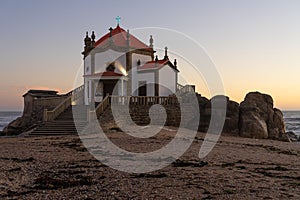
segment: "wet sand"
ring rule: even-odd
[[[83,146],[78,136],[27,137],[9,138],[0,138],[0,199],[84,199],[88,200],[95,199],[300,199],[300,144],[291,143],[269,140],[261,140],[235,137],[231,136],[222,136],[213,150],[208,156],[201,160],[197,156],[205,135],[199,132],[190,149],[174,163],[163,169],[154,172],[143,174],[132,174],[111,169],[95,159]],[[174,135],[174,131],[164,131],[160,134],[150,139],[144,140],[134,140],[115,130],[107,134],[113,142],[123,148],[138,152],[143,152],[147,149],[151,151],[159,148],[170,141]]]

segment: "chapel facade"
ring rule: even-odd
[[[114,28],[110,28],[108,32],[97,40],[94,32],[89,36],[87,31],[84,41],[84,51],[82,52],[84,61],[84,101],[85,105],[90,105],[94,103],[100,103],[107,95],[126,96],[168,96],[176,93],[178,82],[178,75],[179,71],[177,65],[176,58],[173,63],[169,60],[167,47],[165,47],[165,55],[161,60],[155,54],[153,37],[150,34],[149,46],[130,33],[129,30],[125,31],[119,24]]]

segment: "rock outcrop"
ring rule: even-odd
[[[221,106],[218,102],[219,101],[226,101],[225,105],[226,107],[226,112],[225,121],[223,129],[224,134],[225,133],[229,133],[234,135],[238,135],[239,131],[239,125],[238,127],[239,119],[239,105],[238,103],[231,100],[226,96],[218,95],[209,100],[203,97],[201,97],[201,99],[198,98],[200,109],[200,118],[199,131],[206,132],[209,126],[210,120],[211,119],[212,101],[213,101],[217,102],[216,105],[215,109],[215,114],[222,113],[223,106]]]
[[[16,135],[23,132],[24,131],[24,127],[26,127],[26,122],[22,117],[18,117],[18,118],[9,123],[3,130],[3,134],[8,135]]]
[[[240,105],[236,102],[229,99],[229,97],[223,96],[216,96],[209,100],[204,97],[198,96],[198,99],[200,111],[200,116],[199,131],[203,132],[207,132],[210,122],[211,118],[212,106],[212,101],[226,101],[226,114],[225,121],[222,134],[227,134],[239,136],[252,138],[267,139],[272,139],[288,141],[288,139],[285,133],[285,125],[283,117],[283,113],[278,109],[273,107],[273,100],[270,95],[264,94],[257,92],[251,92],[246,95],[244,101]],[[218,113],[222,113],[220,108],[217,106],[214,112],[218,114]]]
[[[243,102],[240,104],[239,131],[240,136],[247,137],[263,139],[267,139],[268,138],[273,139],[286,140],[285,131],[285,126],[283,118],[283,115],[281,111],[273,107],[273,100],[271,96],[266,94],[262,94],[258,92],[249,92],[246,96]]]

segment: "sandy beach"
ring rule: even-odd
[[[268,140],[261,140],[235,137],[231,136],[222,136],[212,152],[201,161],[197,156],[205,134],[199,133],[192,145],[186,153],[168,167],[151,173],[141,174],[132,174],[118,171],[110,168],[95,159],[83,146],[78,136],[27,137],[7,138],[0,138],[0,199],[84,199],[88,200],[95,199],[300,199],[300,144]],[[111,131],[107,134],[114,143],[125,149],[142,152],[146,149],[151,151],[158,148],[167,143],[172,139],[174,132],[170,131],[164,131],[152,138],[135,140],[116,131]]]

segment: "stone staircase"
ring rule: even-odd
[[[28,134],[30,136],[46,136],[65,135],[70,135],[79,133],[76,131],[81,130],[88,124],[87,119],[87,106],[78,105],[76,106],[70,106],[63,112],[54,120],[43,124]],[[75,115],[76,123],[76,127],[74,121],[74,117]]]
[[[128,122],[133,122],[139,125],[146,125],[150,123],[149,110],[152,104],[160,104],[165,108],[167,115],[165,125],[172,126],[178,126],[181,121],[181,114],[186,113],[192,113],[194,109],[189,107],[187,103],[184,107],[182,111],[179,107],[177,98],[173,96],[165,97],[161,97],[129,96],[125,97],[111,96],[107,96],[100,105],[96,105],[95,116],[100,117],[100,124],[108,124],[114,121],[111,111],[109,108],[109,104],[113,103],[114,105],[119,106],[117,110],[117,120],[126,122],[128,125],[127,119],[133,119]],[[82,105],[83,99],[83,87],[81,86],[70,92],[70,96],[53,110],[44,112],[44,123],[27,134],[30,136],[45,136],[68,135],[76,134],[85,128],[88,123],[87,117],[88,115],[88,106]],[[176,93],[179,98],[184,98],[184,95],[194,91],[195,87],[191,85],[181,86],[181,84]],[[82,100],[81,104],[71,106],[71,103],[75,100]],[[125,102],[129,103],[129,110],[121,106]],[[157,122],[161,123],[161,121],[158,117]],[[97,118],[90,118],[90,120],[96,120]],[[188,122],[184,122],[186,125]]]

